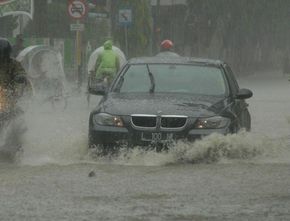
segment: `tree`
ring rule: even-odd
[[[192,45],[191,39],[194,34],[199,37],[196,43],[202,50],[195,52],[198,55],[206,52],[209,57],[214,56],[228,61],[233,64],[234,68],[238,71],[242,72],[262,66],[273,66],[279,64],[279,53],[289,49],[290,33],[289,24],[290,12],[289,14],[290,2],[287,0],[278,0],[274,1],[262,0],[221,0],[217,1],[207,0],[188,0],[188,14],[186,23],[193,25],[192,31],[188,33],[186,45]],[[207,27],[205,31],[200,24],[204,20],[211,20],[211,27]],[[219,45],[212,50],[214,46],[214,42]],[[207,39],[206,43],[203,39]],[[223,40],[216,40],[220,38]]]
[[[70,25],[70,19],[67,12],[67,1],[54,1],[48,5],[47,0],[38,0],[34,1],[35,5],[35,10],[34,19],[30,22],[25,31],[27,35],[37,37],[41,37],[62,38],[69,37],[71,33],[69,23]]]
[[[149,49],[152,33],[152,18],[150,12],[150,1],[144,0],[138,0],[140,1],[132,0],[120,0],[113,5],[112,10],[112,14],[117,16],[112,18],[113,28],[113,39],[119,43],[122,50],[126,51],[125,48],[126,43],[125,34],[125,28],[120,26],[118,23],[118,13],[119,9],[124,8],[132,8],[132,24],[128,28],[128,45],[129,57],[138,56],[144,55],[144,52],[148,51]]]
[[[3,37],[11,37],[14,29],[18,26],[17,21],[18,17],[16,16],[7,16],[3,17],[0,17],[0,36]]]

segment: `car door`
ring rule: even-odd
[[[251,126],[251,120],[250,115],[248,109],[248,105],[244,99],[236,99],[236,96],[239,91],[239,86],[235,76],[229,65],[225,63],[223,67],[226,73],[227,78],[229,83],[231,100],[232,100],[233,104],[232,106],[232,110],[236,116],[237,119],[236,124],[236,130],[238,130],[242,128],[244,128],[248,131],[250,130]]]

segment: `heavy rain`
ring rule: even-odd
[[[124,221],[159,220],[197,221],[210,220],[290,220],[290,214],[290,51],[290,1],[286,0],[137,0],[0,0],[0,220],[38,220],[120,220]],[[166,65],[170,64],[168,74],[184,61],[182,57],[194,57],[196,63],[203,62],[201,67],[209,65],[214,68],[223,61],[230,66],[240,88],[248,88],[254,95],[245,101],[251,117],[249,129],[241,127],[226,133],[213,132],[190,142],[185,139],[178,139],[166,148],[160,150],[156,147],[123,144],[114,152],[99,154],[96,148],[90,148],[90,114],[95,113],[96,107],[105,97],[114,98],[114,95],[90,93],[90,87],[97,87],[90,76],[98,74],[98,58],[102,57],[105,45],[108,41],[113,43],[112,50],[118,58],[119,73],[131,70],[126,61],[139,63],[153,58]],[[104,105],[107,110],[121,110],[125,105],[130,115],[132,125],[134,116],[140,117],[140,108],[146,117],[155,116],[145,111],[162,107],[161,103],[178,103],[171,99],[171,95],[156,103],[152,102],[159,94],[158,70],[152,63],[146,64],[145,73],[150,86],[147,92],[150,102],[140,96],[140,91],[129,96],[131,103],[123,103],[120,97],[116,103],[109,102]],[[183,117],[182,111],[194,112],[197,107],[184,105],[169,113],[163,110],[165,116]],[[162,51],[161,43],[165,40],[171,41],[170,49],[161,62],[156,55]],[[6,87],[7,74],[15,76],[12,93],[6,94],[11,88]],[[113,119],[118,123],[105,128],[125,127],[125,116]],[[205,100],[198,108],[206,106],[207,110],[199,111],[204,115],[212,109]],[[181,59],[171,65],[173,52]],[[142,90],[145,81],[133,86]],[[126,75],[122,74],[118,83],[123,84]],[[180,79],[186,76],[186,72],[179,72]],[[187,94],[178,92],[180,99]],[[103,81],[110,83],[110,76]],[[6,59],[12,59],[7,65]],[[156,113],[157,118],[163,116]],[[113,135],[108,139],[115,139]]]

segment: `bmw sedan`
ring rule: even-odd
[[[131,58],[123,67],[108,89],[102,83],[88,90],[92,93],[103,96],[96,108],[90,113],[89,124],[89,147],[99,146],[107,149],[124,144],[130,146],[148,146],[172,144],[178,140],[193,141],[215,132],[223,134],[235,133],[242,128],[250,131],[251,125],[251,119],[245,99],[252,97],[252,92],[248,89],[240,89],[236,79],[229,65],[222,61],[181,57],[167,58],[157,57]]]

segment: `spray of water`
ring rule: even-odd
[[[67,110],[56,110],[52,108],[50,104],[46,104],[32,103],[26,111],[26,122],[28,130],[25,135],[24,144],[24,151],[21,162],[25,165],[62,164],[72,164],[84,162],[97,163],[107,163],[129,165],[162,165],[186,163],[215,163],[226,162],[249,161],[257,163],[269,162],[278,163],[289,162],[290,156],[289,143],[288,137],[280,138],[272,138],[268,136],[250,133],[243,131],[237,134],[227,135],[213,134],[193,143],[179,142],[167,151],[157,152],[154,150],[145,150],[139,146],[133,149],[124,147],[119,152],[113,156],[99,157],[93,157],[87,154],[87,144],[88,118],[90,110],[87,106],[85,95],[79,95],[69,99]]]
[[[24,152],[21,163],[25,165],[59,164],[67,164],[84,162],[97,163],[108,163],[130,165],[162,165],[188,163],[210,163],[250,161],[252,163],[289,163],[290,156],[289,137],[280,137],[268,135],[264,135],[256,132],[250,133],[243,131],[237,134],[227,135],[213,134],[193,143],[179,142],[167,151],[161,152],[157,152],[153,150],[145,150],[141,147],[137,147],[132,149],[122,148],[119,153],[113,156],[101,157],[93,157],[87,154],[88,119],[89,113],[97,101],[91,101],[92,105],[88,108],[85,94],[74,93],[68,100],[68,107],[64,110],[51,107],[51,103],[40,100],[35,100],[25,107],[26,122],[28,130],[25,135],[25,138],[23,146]],[[286,121],[290,122],[289,117],[286,117]]]
[[[263,163],[289,163],[290,151],[288,147],[288,143],[286,139],[272,139],[266,136],[256,135],[243,131],[239,132],[241,133],[228,135],[214,134],[204,138],[193,143],[179,142],[167,151],[157,152],[154,150],[145,150],[139,146],[132,149],[122,148],[119,153],[105,157],[98,157],[95,159],[99,162],[107,163],[108,161],[115,164],[132,165],[143,165],[150,166],[174,164],[185,164],[208,163],[231,163],[240,162]]]
[[[85,96],[81,95],[70,98],[68,106],[66,110],[56,110],[52,108],[50,104],[42,105],[38,103],[33,103],[26,111],[26,122],[28,130],[25,135],[24,145],[24,153],[21,160],[22,164],[36,165],[49,164],[72,164],[84,162],[97,163],[107,163],[129,165],[162,165],[188,163],[192,164],[199,163],[210,163],[250,161],[253,163],[289,163],[290,156],[289,141],[288,137],[280,138],[272,138],[265,135],[250,133],[243,131],[237,134],[225,135],[217,134],[213,134],[193,143],[179,142],[167,151],[157,152],[154,150],[145,150],[141,147],[131,148],[124,147],[116,154],[112,156],[98,157],[88,155],[87,147],[88,118],[90,110],[87,105]]]
[[[28,130],[25,135],[23,146],[24,152],[21,161],[22,164],[36,165],[49,164],[67,164],[79,162],[85,154],[86,150],[87,136],[87,127],[88,111],[82,97],[75,96],[74,99],[71,99],[69,104],[65,110],[56,108],[53,107],[50,102],[43,103],[38,100],[29,103],[29,107],[25,110],[26,122]]]

